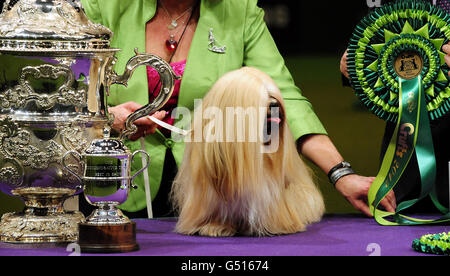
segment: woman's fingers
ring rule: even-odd
[[[140,138],[140,137],[144,137],[151,134],[155,133],[157,126],[154,122],[147,117],[144,117],[140,119],[135,121],[134,123],[138,128],[137,132],[130,137],[130,140],[134,141]],[[152,117],[154,117],[160,120],[163,120],[166,116],[166,111],[159,111],[152,115]]]
[[[446,63],[449,67],[450,65],[450,43],[445,45],[442,48],[442,50],[446,53],[445,60]],[[449,75],[450,77],[450,73],[449,71]]]
[[[134,102],[127,102],[113,107],[109,107],[108,109],[109,113],[113,114],[114,116],[114,120],[112,128],[116,131],[118,132],[122,132],[125,126],[125,122],[129,115],[133,113],[135,111],[142,107],[143,106]]]
[[[123,131],[125,123],[129,115],[142,107],[142,105],[132,102],[128,102],[111,108],[110,107],[109,112],[114,113],[115,119],[113,126],[114,129],[119,132]],[[130,140],[134,141],[144,136],[154,133],[156,130],[157,125],[151,120],[147,116],[137,120],[132,123],[138,127],[138,129],[136,133],[129,137]],[[159,120],[163,120],[166,116],[166,111],[159,111],[151,115]]]
[[[386,210],[386,211],[394,213],[397,207],[396,199],[395,194],[393,191],[390,191],[380,203],[381,207],[382,205]],[[373,181],[377,178],[373,177],[369,177],[370,182],[373,183]]]
[[[348,79],[349,79],[349,74],[347,64],[348,50],[346,50],[346,51],[342,57],[340,63],[340,70],[343,75]]]
[[[446,54],[450,54],[450,43],[445,45],[442,47],[442,49]]]

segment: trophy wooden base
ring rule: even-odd
[[[79,238],[78,243],[82,252],[87,253],[125,253],[139,250],[139,246],[136,242],[136,222],[131,222],[123,225],[94,225],[83,223],[79,224]]]

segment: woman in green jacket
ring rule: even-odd
[[[286,105],[288,122],[298,146],[300,153],[313,162],[327,174],[334,168],[338,168],[344,160],[328,137],[324,128],[315,114],[310,103],[296,86],[264,22],[264,12],[257,5],[257,0],[81,0],[83,6],[90,19],[111,29],[114,33],[111,46],[122,49],[117,55],[117,68],[124,68],[126,63],[134,54],[134,48],[160,56],[170,63],[182,76],[182,81],[178,82],[171,100],[156,117],[173,125],[175,116],[174,107],[194,109],[194,101],[203,97],[217,80],[227,72],[246,66],[255,67],[271,76],[282,92]],[[135,180],[139,188],[132,191],[127,202],[120,207],[129,212],[152,212],[155,217],[168,215],[169,209],[167,197],[171,182],[182,159],[185,143],[172,141],[169,134],[157,129],[150,119],[145,118],[137,121],[139,131],[127,145],[132,151],[144,148],[151,156],[151,164],[148,171]],[[132,112],[148,102],[158,85],[151,80],[152,69],[139,68],[135,73],[127,88],[120,86],[112,86],[109,99],[110,111],[116,117],[114,128],[120,131],[127,116]],[[352,174],[337,179],[336,187],[353,206],[370,216],[370,212],[366,202],[367,193],[373,179]],[[391,212],[395,206],[395,199],[391,196],[382,203]],[[133,164],[137,170],[141,164]]]

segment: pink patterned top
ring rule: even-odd
[[[175,80],[175,85],[173,93],[170,99],[162,109],[166,111],[167,115],[163,121],[171,125],[175,124],[174,123],[174,119],[171,117],[173,110],[177,107],[180,87],[181,79],[177,79],[179,80]],[[159,82],[160,78],[156,70],[148,66],[147,69],[148,84],[149,90],[149,100],[151,101],[155,99],[159,92],[161,84]],[[186,60],[178,62],[170,63],[177,76],[183,76],[186,64]],[[170,131],[165,129],[158,126],[158,128],[166,137],[170,137],[171,135]]]

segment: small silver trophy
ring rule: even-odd
[[[99,225],[104,224],[121,224],[128,223],[131,221],[115,207],[124,203],[127,199],[131,187],[136,189],[138,187],[133,184],[133,180],[149,166],[149,155],[144,151],[137,151],[131,154],[130,150],[126,147],[120,139],[110,138],[109,128],[105,128],[104,134],[104,138],[92,141],[90,145],[82,155],[75,151],[70,151],[65,154],[63,161],[65,168],[72,174],[78,178],[83,185],[84,196],[91,205],[98,207],[87,219],[87,223]],[[81,176],[66,164],[66,160],[69,155],[74,155],[78,157],[85,173]],[[146,163],[140,171],[131,176],[131,165],[135,156],[140,153],[146,157]]]
[[[131,221],[116,207],[126,201],[131,187],[136,188],[133,183],[134,178],[144,171],[149,165],[150,157],[145,151],[137,151],[132,154],[119,138],[110,138],[110,131],[109,127],[105,127],[104,134],[104,138],[93,140],[84,153],[80,154],[76,151],[68,151],[63,158],[63,163],[66,169],[80,180],[82,184],[85,198],[92,205],[98,207],[86,220],[86,222],[79,224],[79,239],[78,241],[82,251],[87,252],[127,252],[137,250],[139,245],[136,242],[136,228],[135,223]],[[79,175],[66,164],[66,160],[69,155],[77,156],[82,166],[83,176]],[[146,161],[141,170],[131,176],[131,165],[134,159],[137,154],[142,154],[146,157]]]

